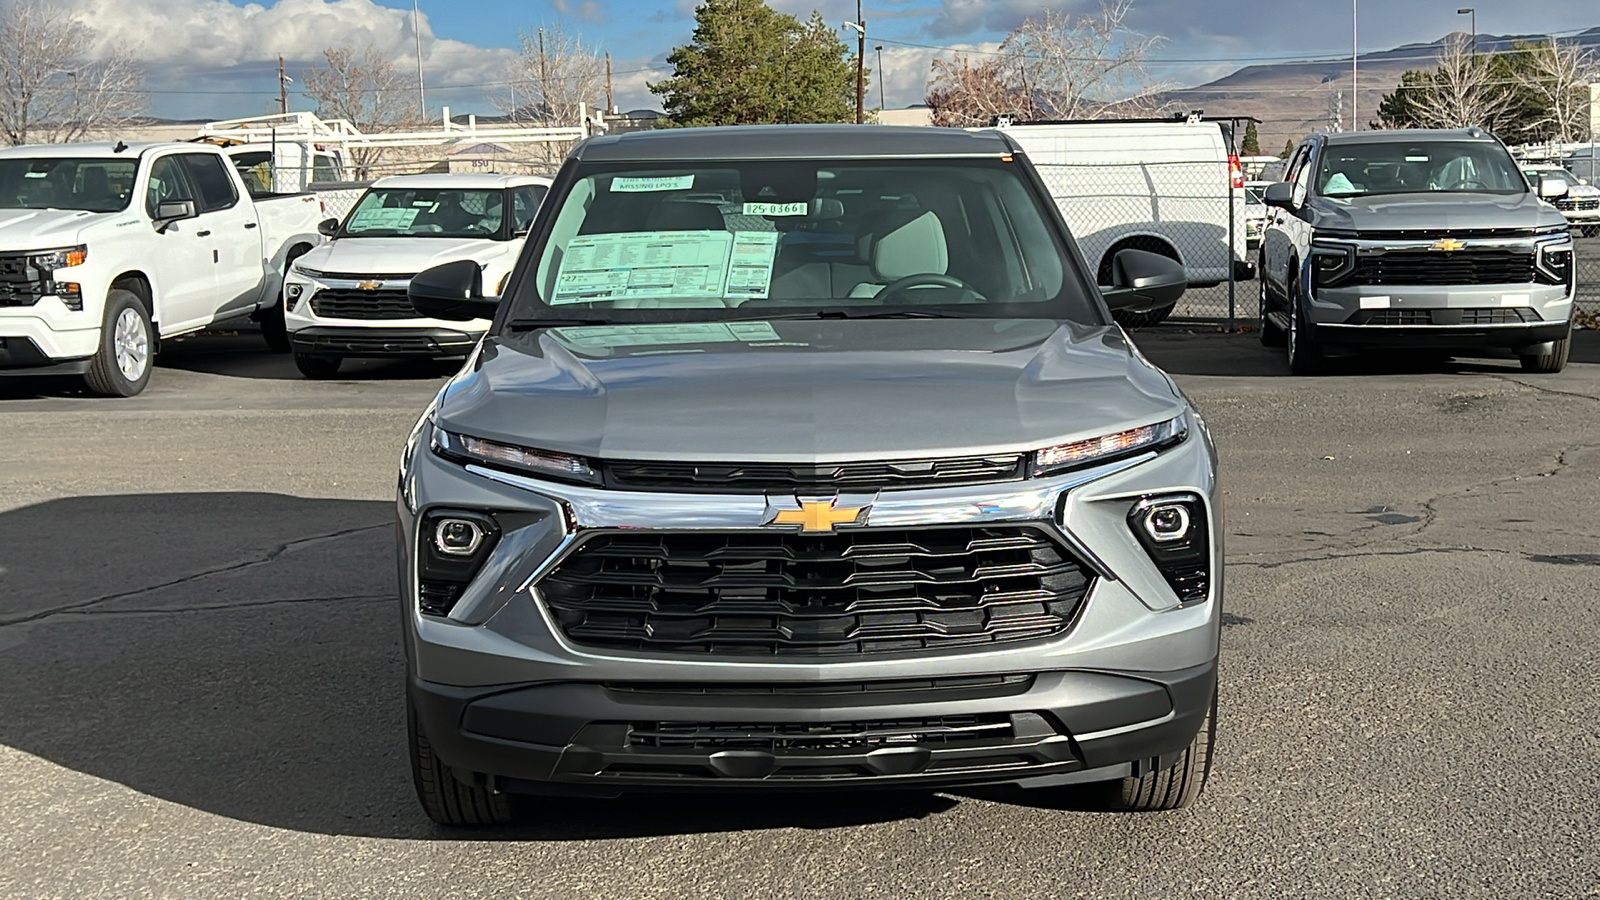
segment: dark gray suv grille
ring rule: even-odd
[[[316,292],[309,301],[313,312],[319,317],[349,319],[404,319],[417,318],[418,314],[410,302],[406,288],[372,290],[325,288]]]
[[[1046,637],[1064,632],[1087,591],[1091,574],[1043,530],[1022,526],[888,530],[869,529],[814,536],[788,532],[604,534],[587,540],[542,578],[537,589],[565,637],[578,644],[611,649],[769,657],[830,656],[977,647]]]
[[[1453,252],[1398,252],[1360,257],[1356,267],[1355,280],[1359,283],[1374,285],[1415,285],[1438,286],[1490,284],[1528,284],[1535,281],[1534,256],[1531,251],[1462,250]]]

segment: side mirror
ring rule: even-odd
[[[1538,194],[1541,199],[1554,200],[1567,196],[1568,188],[1564,179],[1548,177],[1541,177],[1538,189]]]
[[[157,233],[164,234],[173,223],[177,221],[196,217],[198,215],[195,203],[190,199],[180,201],[168,201],[162,202],[158,205],[153,224]]]
[[[472,260],[459,260],[428,269],[413,277],[408,287],[408,297],[414,309],[423,317],[454,321],[467,321],[493,318],[498,307],[498,298],[484,298],[482,288],[482,267]]]
[[[1102,295],[1110,309],[1135,312],[1146,312],[1172,306],[1185,292],[1188,284],[1186,270],[1182,264],[1160,254],[1136,249],[1125,249],[1118,252],[1112,259],[1112,284],[1107,288],[1102,288]]]
[[[320,222],[317,227],[318,232],[322,235],[328,237],[333,237],[339,229],[340,221],[335,218],[328,218]]]
[[[1286,210],[1291,210],[1295,209],[1294,196],[1294,184],[1285,182],[1279,182],[1268,186],[1263,193],[1262,201],[1265,205]]]

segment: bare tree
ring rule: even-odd
[[[1438,65],[1431,87],[1413,100],[1418,125],[1429,128],[1456,128],[1474,125],[1493,129],[1497,121],[1510,112],[1516,95],[1499,83],[1487,59],[1474,52],[1470,37],[1458,34],[1446,39],[1437,59]]]
[[[1154,98],[1167,87],[1153,82],[1144,64],[1152,52],[1164,44],[1164,38],[1138,35],[1130,31],[1125,24],[1134,0],[1103,0],[1097,14],[1074,16],[1056,9],[1044,8],[1040,17],[1025,20],[1001,45],[1014,84],[1035,101],[1043,118],[1080,119],[1123,115],[1157,105]]]
[[[1584,140],[1589,136],[1590,97],[1586,85],[1600,77],[1600,57],[1571,42],[1558,42],[1553,40],[1530,50],[1525,67],[1518,69],[1518,79],[1526,91],[1538,101],[1543,114],[1530,124],[1554,141],[1563,143]]]
[[[102,58],[92,60],[84,51],[94,43],[95,31],[76,14],[35,0],[18,0],[0,10],[0,139],[13,146],[28,143],[77,141],[124,127],[144,109],[143,72],[124,48],[114,48]]]
[[[317,102],[317,115],[327,119],[344,119],[364,132],[380,132],[416,122],[419,116],[409,78],[389,58],[382,56],[371,43],[359,52],[349,44],[323,50],[324,64],[303,72],[303,92]],[[358,179],[369,179],[385,153],[383,148],[355,147],[350,150],[350,162]]]
[[[577,34],[568,34],[559,23],[520,34],[520,52],[512,67],[511,96],[500,102],[501,109],[516,122],[546,127],[572,127],[580,124],[585,108],[594,108],[605,96],[605,61],[601,53]],[[536,162],[547,166],[559,163],[571,147],[568,142],[546,142],[533,145]]]
[[[1152,81],[1144,63],[1165,39],[1134,34],[1125,24],[1135,0],[1102,0],[1097,14],[1077,16],[1046,7],[1038,18],[1029,18],[1007,36],[993,59],[974,67],[963,58],[953,63],[935,61],[929,87],[929,106],[951,123],[986,124],[993,114],[992,105],[1026,118],[1065,119],[1093,119],[1153,112],[1163,104],[1161,94],[1168,87]]]
[[[974,65],[964,56],[954,61],[934,60],[926,101],[931,111],[931,123],[936,126],[955,127],[979,127],[989,125],[1000,116],[1017,116],[1025,119],[1038,117],[1038,110],[1020,90],[1007,83],[1002,61],[994,57]]]

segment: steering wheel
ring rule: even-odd
[[[944,274],[932,273],[918,273],[898,279],[884,287],[876,296],[889,302],[887,298],[915,287],[930,286],[964,289],[976,294],[970,285],[956,277]],[[903,304],[907,302],[906,297],[892,302]]]
[[[1470,190],[1472,189],[1485,190],[1489,189],[1488,185],[1476,179],[1465,179],[1456,181],[1449,190]]]

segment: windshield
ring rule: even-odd
[[[612,164],[581,167],[565,196],[545,203],[552,228],[534,272],[517,292],[512,320],[545,318],[640,321],[741,319],[836,312],[1056,318],[1099,324],[1099,314],[1070,272],[1065,252],[1017,164],[997,159],[917,161],[751,161],[662,166]]]
[[[77,158],[0,158],[0,209],[52,209],[103,212],[118,211],[127,208],[137,169],[137,159]]]
[[[344,223],[340,237],[393,237],[494,238],[500,236],[503,221],[504,191],[497,189],[465,190],[461,189],[375,188],[363,195]]]
[[[1369,144],[1331,144],[1323,150],[1317,174],[1317,194],[1328,197],[1431,192],[1525,193],[1528,185],[1509,154],[1500,144],[1486,141],[1445,141],[1407,142],[1377,142]]]

